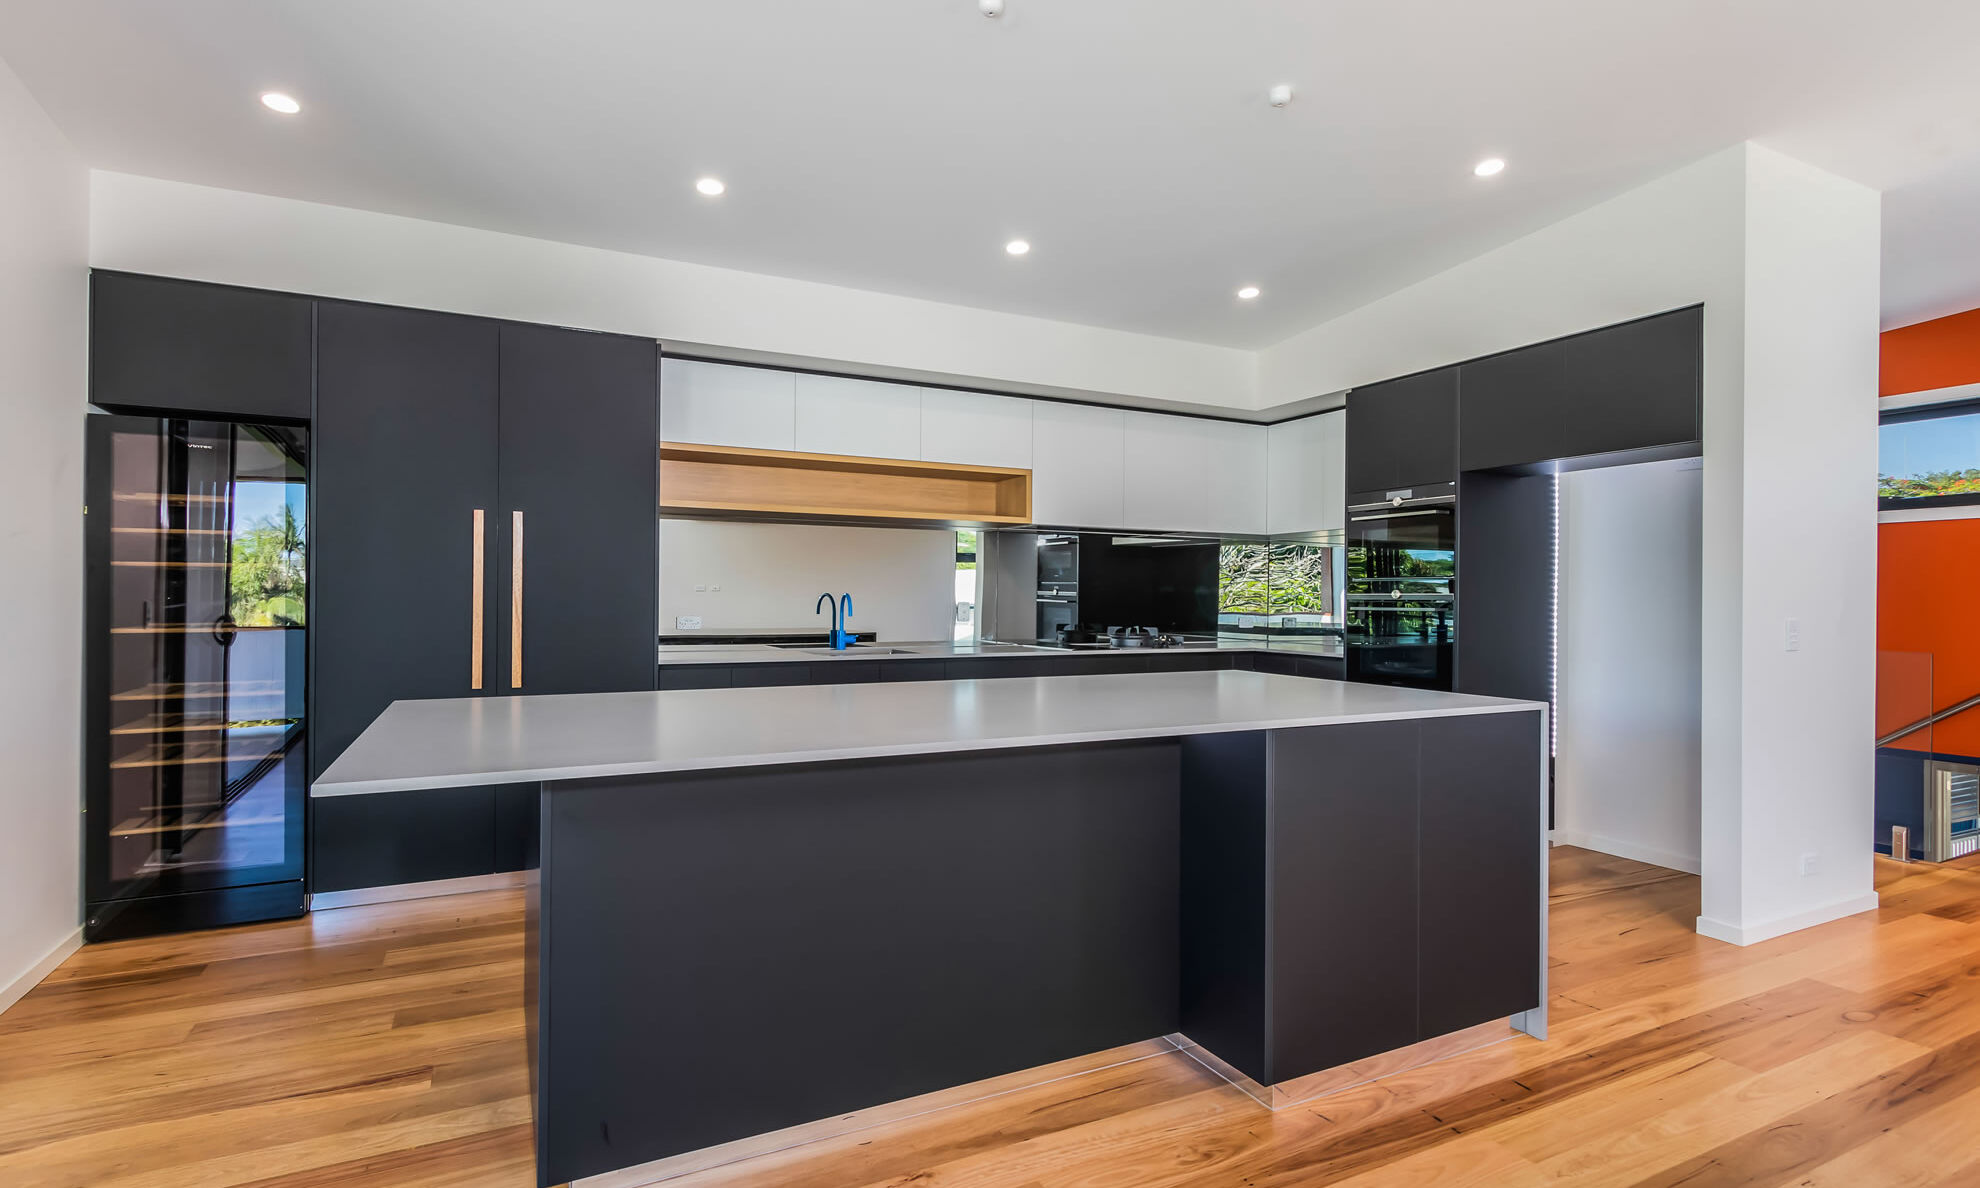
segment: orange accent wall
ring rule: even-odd
[[[1900,395],[1980,382],[1980,308],[1886,332],[1881,335],[1880,396]]]
[[[1884,523],[1879,526],[1877,618],[1879,734],[1888,733],[1925,715],[1916,711],[1926,700],[1923,662],[1889,653],[1930,653],[1930,704],[1936,711],[1980,692],[1980,518],[1969,519]],[[1923,732],[1900,744],[1911,749],[1980,757],[1980,709],[1962,714],[1932,727],[1929,746]]]
[[[1878,688],[1877,728],[1879,736],[1980,692],[1980,518],[1880,523],[1877,604]],[[1980,382],[1980,309],[1886,332],[1881,337],[1881,396],[1891,396]],[[1980,708],[1949,719],[1896,745],[1910,749],[1980,757]]]

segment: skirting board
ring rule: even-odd
[[[346,891],[319,893],[310,896],[310,910],[317,911],[372,904],[395,902],[485,891],[526,887],[531,871],[516,871],[432,881],[355,889]]]
[[[1701,915],[1697,918],[1696,929],[1700,935],[1740,946],[1746,946],[1878,908],[1880,904],[1878,893],[1872,892],[1806,911],[1749,926],[1740,926]]]
[[[1695,875],[1702,873],[1699,856],[1681,854],[1641,845],[1602,835],[1557,828],[1549,832],[1549,839],[1556,844],[1573,846]]]
[[[82,933],[79,926],[33,965],[0,990],[0,1014],[12,1007],[71,955],[82,947]]]

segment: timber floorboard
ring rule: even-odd
[[[1743,949],[1696,936],[1697,878],[1623,859],[1561,846],[1551,851],[1551,1040],[1519,1037],[1271,1113],[1185,1055],[1158,1047],[1048,1082],[713,1167],[685,1165],[669,1188],[944,1188],[1030,1188],[1542,1185],[1803,1188],[1980,1184],[1980,859],[1933,867],[1876,860],[1881,909]],[[522,1012],[522,893],[499,891],[323,911],[302,920],[85,947],[0,1019],[0,1184],[15,1188],[524,1188],[533,1184]]]

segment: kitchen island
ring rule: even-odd
[[[532,897],[528,990],[539,1183],[552,1185],[1155,1037],[1186,1037],[1235,1077],[1268,1087],[1492,1022],[1544,1034],[1544,705],[1239,671],[1212,671],[395,702],[312,786],[317,798],[505,782],[539,786],[541,867]]]

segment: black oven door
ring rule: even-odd
[[[1042,535],[1038,539],[1038,583],[1039,587],[1076,587],[1079,579],[1079,548],[1078,537],[1073,535],[1052,536]]]
[[[1049,597],[1041,594],[1037,601],[1037,641],[1049,643],[1057,641],[1063,632],[1076,624],[1078,619],[1077,602],[1069,598]]]

